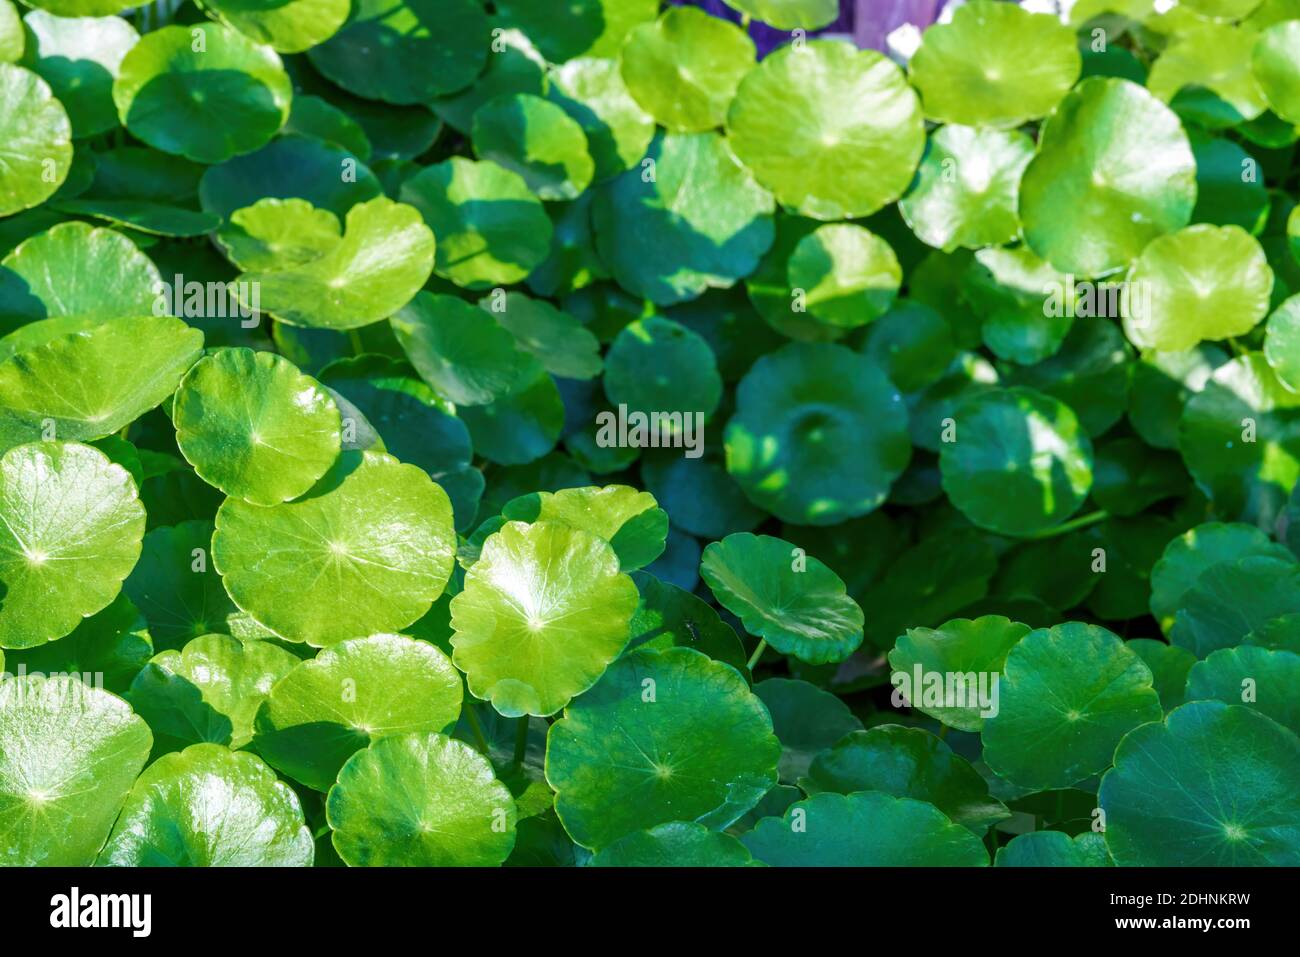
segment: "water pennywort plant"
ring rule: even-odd
[[[302,0],[277,8],[214,0],[126,8],[122,0],[0,0],[0,863],[17,865],[1118,866],[1300,865],[1300,162],[1300,7],[1292,0],[1034,3],[970,0],[888,55],[816,34],[841,12],[829,0],[726,0],[782,42],[762,50],[731,20],[656,0],[578,0],[559,16],[549,0]]]

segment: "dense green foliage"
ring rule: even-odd
[[[792,33],[764,58],[743,29],[698,10],[643,0],[414,0],[170,1],[126,13],[118,0],[0,0],[0,763],[0,865],[1103,866],[1300,864],[1300,162],[1300,1],[1079,0],[1066,21],[1004,2],[973,0],[925,31],[909,60],[805,35],[835,17],[832,0],[727,0],[738,12]]]

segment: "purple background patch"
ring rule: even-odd
[[[947,0],[840,0],[841,14],[837,21],[820,33],[836,33],[852,35],[859,46],[884,50],[886,36],[899,26],[910,22],[922,29],[936,20]],[[761,53],[766,53],[790,39],[788,32],[776,30],[764,24],[753,23],[749,30]],[[695,5],[715,15],[737,23],[741,16],[720,0],[669,0],[676,5]]]

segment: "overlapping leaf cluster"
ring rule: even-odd
[[[125,10],[122,0],[0,0],[0,662],[0,863],[24,865],[1147,865],[1300,863],[1300,501],[1291,498],[1300,470],[1300,5],[1294,0],[1079,0],[1065,18],[974,0],[926,31],[906,63],[805,34],[835,19],[830,0],[727,0],[792,37],[761,61],[743,29],[694,9],[644,0],[578,0],[559,15],[548,0],[206,0]],[[680,429],[653,448],[607,439],[601,414],[657,413]],[[907,679],[996,679],[994,704],[902,691]]]

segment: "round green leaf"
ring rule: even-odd
[[[437,733],[417,732],[384,738],[357,752],[343,767],[325,802],[333,844],[342,859],[351,866],[497,866],[507,858],[515,844],[517,810],[508,788],[495,778],[488,760],[464,743]]]
[[[1171,541],[1152,570],[1150,608],[1152,614],[1166,632],[1172,627],[1177,610],[1184,605],[1186,596],[1203,573],[1214,565],[1256,555],[1289,561],[1291,555],[1286,547],[1271,540],[1266,533],[1250,525],[1212,522],[1195,527]]]
[[[606,357],[604,382],[606,395],[613,405],[624,408],[629,428],[629,443],[641,446],[652,445],[656,437],[660,443],[667,445],[679,436],[684,443],[689,429],[694,436],[700,436],[702,422],[716,410],[722,395],[722,383],[712,350],[701,336],[673,320],[653,316],[628,324],[616,337]],[[634,413],[639,413],[652,431],[642,439],[637,437]],[[614,435],[607,437],[605,444],[617,444],[617,429],[610,428]]]
[[[894,672],[890,679],[901,701],[929,715],[947,726],[970,732],[980,732],[988,715],[972,692],[978,692],[978,675],[1001,675],[1008,652],[1031,630],[1028,626],[995,614],[975,619],[953,619],[936,628],[909,628],[898,640],[887,658]],[[961,697],[938,693],[949,686],[948,676],[961,676],[965,691]]]
[[[700,132],[723,125],[729,105],[741,80],[756,64],[756,49],[746,33],[732,24],[693,7],[669,7],[658,20],[641,25],[631,32],[620,54],[621,72],[631,95],[657,122],[675,132]]]
[[[1270,27],[1260,34],[1252,54],[1252,69],[1269,105],[1276,114],[1289,123],[1300,124],[1300,20],[1286,20]]]
[[[556,811],[570,836],[579,844],[599,851],[626,834],[672,821],[694,821],[712,828],[724,828],[754,806],[777,781],[777,764],[781,750],[766,709],[736,670],[683,647],[661,651],[641,650],[612,663],[598,684],[566,708],[564,718],[551,726],[546,754],[546,778],[557,792]]]
[[[1293,391],[1300,392],[1300,295],[1295,295],[1283,302],[1268,319],[1264,348],[1265,358],[1282,384]]]
[[[1192,667],[1187,677],[1186,700],[1216,699],[1232,705],[1243,704],[1256,710],[1296,733],[1300,733],[1300,708],[1293,690],[1300,681],[1300,655],[1287,651],[1246,645],[1240,647],[1216,651]]]
[[[119,120],[112,96],[112,87],[124,57],[140,38],[136,28],[120,17],[89,17],[61,18],[38,8],[26,14],[23,19],[32,41],[24,62],[46,80],[67,111],[74,136],[81,139],[116,128]]]
[[[586,135],[581,126],[559,106],[539,96],[528,94],[502,95],[485,103],[474,114],[472,132],[474,151],[481,159],[492,161],[520,175],[528,187],[541,199],[551,201],[576,199],[590,184],[595,172],[594,162],[588,152]]]
[[[519,282],[548,257],[553,227],[540,202],[519,175],[491,161],[477,162],[459,156],[427,168],[402,183],[401,200],[419,210],[437,237],[436,274],[467,289],[482,289]]]
[[[1181,597],[1169,635],[1171,643],[1186,648],[1202,659],[1216,650],[1234,647],[1273,619],[1300,611],[1300,567],[1289,557],[1285,559],[1258,554],[1250,554],[1236,560],[1219,562],[1202,572]]]
[[[829,224],[818,228],[799,241],[788,259],[786,282],[810,315],[819,321],[840,328],[853,328],[873,321],[887,312],[895,301],[903,276],[895,253],[886,241],[862,227],[850,224]]]
[[[517,344],[513,336],[493,318],[491,313],[452,296],[422,292],[390,319],[394,333],[410,361],[421,377],[439,394],[459,406],[484,405],[508,394],[511,389],[532,377],[539,367]]]
[[[410,302],[429,277],[435,264],[435,238],[414,208],[379,197],[353,207],[347,214],[342,240],[315,259],[280,271],[245,273],[239,283],[260,292],[258,306],[283,323],[346,330],[364,326],[388,318]]]
[[[345,641],[321,651],[315,658],[300,663],[274,686],[256,716],[254,747],[275,769],[319,792],[328,790],[348,758],[374,741],[389,735],[413,731],[444,732],[454,726],[462,708],[462,684],[447,655],[429,643],[389,634]]]
[[[155,265],[124,235],[109,229],[97,229],[83,223],[62,223],[23,242],[0,262],[0,329],[8,330],[11,324],[60,317],[87,321],[81,328],[106,319],[152,315],[162,279]],[[40,340],[46,343],[61,331]]]
[[[898,206],[915,235],[928,245],[947,250],[964,247],[972,249],[1012,242],[1020,231],[1017,206],[1021,178],[1035,151],[1032,139],[1020,132],[947,125],[932,133],[915,182]]]
[[[452,643],[456,666],[467,674],[470,691],[506,716],[553,714],[592,686],[628,643],[629,624],[640,600],[634,582],[619,571],[618,555],[608,543],[585,529],[554,521],[543,521],[533,525],[510,521],[486,541],[479,559],[466,575],[464,589],[451,600]]]
[[[322,647],[350,638],[383,632],[396,632],[418,620],[442,592],[452,571],[455,547],[451,505],[447,495],[420,470],[377,452],[344,452],[318,485],[303,499],[266,508],[228,498],[217,514],[212,559],[236,605],[282,637]]]
[[[1274,278],[1264,251],[1256,239],[1238,226],[1218,227],[1202,223],[1153,239],[1130,268],[1127,279],[1131,287],[1143,291],[1133,302],[1143,304],[1124,317],[1124,327],[1130,341],[1138,347],[1174,351],[1190,349],[1203,340],[1220,340],[1247,333],[1268,314]]]
[[[254,716],[275,683],[300,661],[295,655],[269,642],[254,640],[245,642],[227,635],[213,634],[196,638],[179,650],[167,650],[155,656],[135,677],[126,698],[154,732],[154,755],[181,750],[192,744],[208,742],[242,749],[252,738]]]
[[[221,251],[233,265],[248,272],[274,272],[306,264],[323,256],[339,244],[343,234],[338,218],[327,209],[318,209],[305,200],[268,198],[233,212],[214,238]]]
[[[1213,128],[1229,127],[1257,118],[1269,107],[1264,94],[1251,69],[1251,58],[1258,34],[1252,29],[1220,24],[1204,24],[1177,34],[1153,64],[1147,84],[1152,93],[1190,118]]]
[[[1084,833],[1072,837],[1060,831],[1038,831],[1019,835],[998,850],[995,859],[995,867],[1098,867],[1113,866],[1102,835],[1093,833]]]
[[[124,57],[112,93],[121,121],[133,135],[157,149],[203,163],[218,163],[264,146],[288,119],[293,88],[275,51],[257,44],[236,31],[217,23],[188,27],[170,25],[145,35]]]
[[[231,619],[240,614],[226,593],[220,577],[209,561],[214,526],[208,521],[196,520],[150,530],[144,537],[141,558],[123,585],[123,590],[144,616],[156,650],[180,649],[188,640],[213,633],[229,633]]]
[[[862,609],[847,594],[842,579],[821,562],[787,542],[771,536],[738,533],[705,547],[699,572],[720,604],[742,620],[748,632],[767,641],[776,650],[813,665],[843,660],[854,652],[862,642],[864,621]]]
[[[1059,270],[1084,276],[1097,276],[1128,265],[1157,236],[1186,226],[1196,202],[1196,166],[1189,140],[1176,115],[1149,92],[1126,80],[1092,76],[1069,93],[1043,125],[1037,153],[1026,169],[1022,180],[1019,207],[1028,246]]]
[[[1016,5],[975,0],[955,10],[950,22],[929,26],[909,64],[912,82],[920,92],[926,117],[934,121],[1009,129],[1047,115],[1070,90],[1081,73],[1082,61],[1073,31],[1051,14],[1032,13]]]
[[[631,168],[641,161],[655,134],[655,122],[633,99],[624,83],[617,59],[580,58],[571,60],[550,72],[548,97],[562,107],[584,129],[598,180],[605,180]]]
[[[602,488],[593,486],[534,493],[511,500],[501,510],[505,520],[528,522],[558,522],[589,532],[606,541],[613,547],[623,571],[632,571],[651,563],[663,552],[669,519],[651,494],[625,485],[613,485]]]
[[[98,613],[85,619],[66,637],[33,648],[0,653],[0,667],[14,673],[24,666],[27,674],[62,674],[80,678],[85,684],[97,684],[102,678],[102,688],[117,694],[125,693],[134,677],[152,656],[154,651],[146,621],[125,594],[120,594],[111,604]]]
[[[795,867],[987,866],[989,855],[976,835],[954,823],[932,804],[910,798],[901,798],[878,792],[862,792],[846,796],[829,793],[818,794],[790,806],[783,818],[767,817],[740,839],[758,861],[774,866]]]
[[[829,525],[873,511],[883,502],[893,481],[904,471],[911,456],[906,409],[899,393],[872,361],[841,346],[825,343],[793,343],[757,361],[737,387],[736,410],[725,432],[727,469],[751,501],[785,521],[795,524]]]
[[[664,306],[697,298],[710,288],[727,288],[754,271],[773,240],[774,199],[735,158],[726,139],[714,132],[662,135],[654,141],[640,167],[627,171],[596,193],[592,211],[597,250],[618,283],[628,291]]]
[[[589,866],[598,867],[739,867],[755,865],[748,850],[734,837],[693,822],[670,822],[645,830],[629,833],[593,856]]]
[[[217,744],[196,744],[179,753],[169,754],[156,761],[136,782],[97,861],[101,866],[168,866],[307,867],[313,862],[314,845],[297,795],[255,755],[235,752]]]
[[[306,51],[332,37],[347,20],[350,6],[348,0],[288,0],[271,5],[261,0],[202,0],[201,6],[223,22],[258,43],[268,45],[282,53],[298,53]]]
[[[149,753],[152,739],[147,725],[116,695],[88,686],[72,677],[28,675],[0,680],[0,858],[6,865],[25,867],[46,866],[83,867],[92,864]]]
[[[771,54],[742,80],[729,110],[726,126],[730,143],[739,158],[783,205],[815,220],[834,220],[865,216],[898,199],[910,185],[925,146],[925,134],[919,99],[897,66],[875,50],[858,50],[847,43],[818,40],[797,48],[788,45]]]
[[[970,397],[954,414],[955,439],[942,445],[940,456],[943,486],[953,505],[975,524],[1003,534],[1029,536],[1052,527],[1070,517],[1084,501],[1092,484],[1092,446],[1070,407],[1033,389],[1019,387],[992,391]]]
[[[67,178],[73,157],[71,124],[67,113],[44,79],[27,69],[8,63],[0,63],[0,142],[5,142],[5,160],[0,172],[0,216],[7,216],[38,205],[51,197]]]
[[[809,765],[819,753],[829,748],[851,732],[862,731],[862,723],[849,709],[840,698],[805,681],[782,678],[771,678],[755,684],[754,691],[767,707],[771,716],[775,733],[782,744],[782,755],[778,767],[780,778],[783,782],[795,782],[807,773]]]
[[[139,557],[146,516],[130,474],[97,450],[77,443],[43,442],[14,447],[0,457],[0,615],[0,647],[28,648],[66,636],[82,621],[110,604]]]
[[[470,85],[486,65],[492,43],[489,20],[480,0],[357,0],[345,25],[329,39],[308,51],[310,62],[328,79],[357,96],[401,105],[425,103],[435,96],[453,93]]]
[[[1244,707],[1200,700],[1173,710],[1163,723],[1150,723],[1126,735],[1115,752],[1115,766],[1102,779],[1098,800],[1106,814],[1105,842],[1116,863],[1122,866],[1294,866],[1300,863],[1300,739],[1273,721]]]
[[[136,319],[121,319],[58,337],[0,362],[0,447],[9,447],[22,442],[48,438],[92,440],[114,433],[160,403],[174,391],[179,380],[201,352],[202,333],[173,318],[153,316]]]
[[[1007,653],[999,695],[999,711],[985,721],[982,733],[984,760],[995,773],[1021,786],[1041,790],[1066,787],[1108,768],[1119,739],[1138,725],[1160,719],[1162,712],[1147,665],[1115,635],[1099,626],[1072,622],[1031,632]]]
[[[843,794],[871,791],[928,802],[941,810],[949,819],[981,836],[994,824],[1011,816],[1010,810],[989,795],[989,786],[972,765],[936,736],[921,729],[887,724],[849,733],[813,759],[806,775],[800,778],[800,787],[811,796],[823,792]]]
[[[1225,518],[1271,523],[1300,475],[1300,398],[1279,381],[1261,353],[1242,354],[1217,369],[1202,391],[1188,399],[1179,427],[1179,447],[1191,475],[1215,503],[1217,513]]]
[[[239,348],[220,350],[196,362],[179,385],[172,410],[179,449],[203,479],[229,495],[257,505],[271,506],[300,496],[315,484],[334,462],[340,451],[340,412],[334,401],[316,381],[302,374],[287,360],[275,354]]]
[[[381,195],[383,190],[375,175],[356,157],[344,150],[316,139],[297,135],[286,135],[277,138],[256,152],[233,158],[206,171],[200,183],[199,194],[203,209],[228,219],[237,211],[253,205],[264,199],[302,199],[316,207],[328,210],[341,219],[356,205]]]

